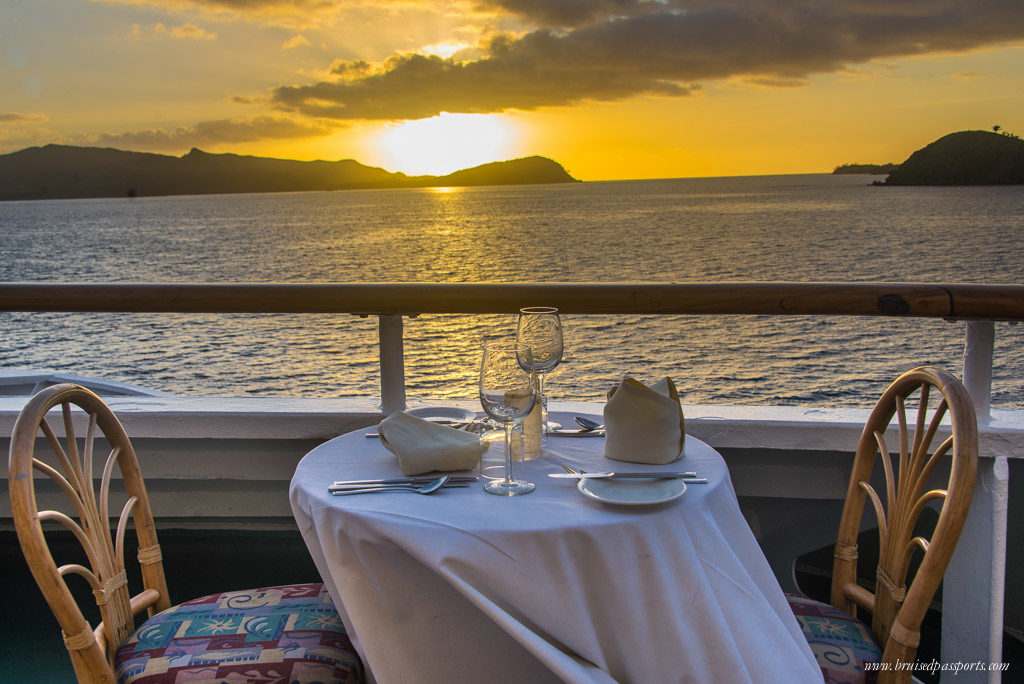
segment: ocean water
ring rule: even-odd
[[[724,281],[734,280],[1024,283],[1024,186],[943,188],[872,187],[868,176],[798,175],[592,183],[518,187],[384,190],[0,203],[0,281],[277,282]],[[893,377],[916,364],[933,364],[961,373],[965,323],[921,319],[727,316],[565,316],[566,357],[547,382],[552,398],[599,399],[626,374],[648,381],[672,375],[688,403],[783,404],[825,406],[870,405]],[[0,365],[9,368],[44,368],[127,381],[183,395],[377,396],[379,389],[376,319],[344,315],[297,315],[0,313]],[[405,320],[406,369],[409,398],[473,398],[482,337],[514,331],[514,316],[425,315]],[[993,406],[1024,409],[1024,327],[997,322]]]

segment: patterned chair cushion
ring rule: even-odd
[[[118,681],[127,684],[191,684],[221,682],[270,682],[286,684],[338,683],[355,684],[363,681],[362,666],[323,584],[303,584],[231,592],[199,598],[173,607],[147,620],[116,652],[115,667]]]
[[[871,683],[876,681],[877,673],[873,671],[864,672],[864,662],[880,662],[882,654],[869,629],[854,617],[828,604],[803,597],[787,594],[788,601],[815,656],[827,684],[851,684],[864,682]]]

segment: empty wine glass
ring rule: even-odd
[[[520,309],[516,336],[517,344],[532,351],[533,367],[537,377],[537,388],[538,400],[541,405],[543,430],[546,435],[559,426],[548,421],[547,398],[544,389],[544,375],[558,366],[562,359],[564,348],[562,325],[557,307],[527,307]]]
[[[532,368],[532,358],[528,349],[520,349],[518,345],[498,342],[486,342],[480,368],[479,391],[481,404],[487,415],[504,426],[505,446],[505,479],[488,482],[484,487],[487,492],[498,495],[513,496],[528,493],[534,489],[534,484],[512,478],[512,451],[511,446],[513,425],[530,413],[536,400],[536,391]]]

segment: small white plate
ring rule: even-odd
[[[408,410],[405,413],[427,420],[447,420],[457,422],[467,422],[475,420],[476,416],[475,412],[471,410],[454,407],[422,407]]]
[[[622,505],[648,505],[668,502],[678,498],[686,491],[686,483],[681,479],[641,479],[619,480],[595,478],[595,479],[584,478],[578,481],[577,488],[585,495],[600,502]]]

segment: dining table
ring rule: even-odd
[[[708,444],[688,435],[681,460],[660,467],[611,460],[604,456],[602,436],[548,436],[541,458],[520,463],[523,476],[536,484],[534,492],[510,498],[484,492],[485,472],[470,487],[444,488],[429,496],[406,492],[335,496],[327,488],[335,480],[401,477],[398,460],[370,431],[355,431],[324,442],[302,458],[290,483],[290,502],[298,527],[372,681],[388,683],[433,682],[631,682],[650,684],[677,682],[821,682],[823,677],[784,595],[740,509],[724,458]],[[580,489],[577,479],[548,477],[565,471],[561,464],[583,471],[693,471],[707,483],[678,486],[656,501]],[[553,413],[553,420],[572,425],[572,415]]]

